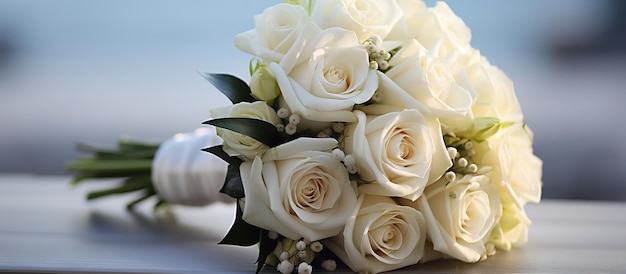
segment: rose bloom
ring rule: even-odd
[[[487,140],[489,142],[478,143],[475,147],[476,154],[473,160],[480,166],[488,166],[493,169],[489,174],[491,181],[497,185],[504,203],[513,203],[521,208],[528,202],[538,203],[541,199],[542,175],[542,161],[538,157],[534,155],[532,145],[532,132],[527,126],[517,123],[502,130]]]
[[[372,97],[378,86],[378,78],[375,70],[369,69],[369,58],[366,49],[360,44],[354,32],[338,28],[320,30],[312,23],[311,30],[302,34],[310,36],[305,42],[297,46],[287,55],[279,65],[275,63],[270,64],[270,68],[274,75],[281,90],[283,99],[293,113],[299,114],[306,119],[324,122],[352,122],[356,120],[351,111],[355,104],[360,104],[366,102]]]
[[[175,204],[195,206],[202,206],[217,202],[234,202],[232,198],[225,194],[219,192],[225,180],[227,168],[227,163],[215,155],[202,152],[201,149],[221,144],[222,140],[216,135],[215,128],[211,126],[206,128],[200,128],[190,133],[180,133],[162,143],[155,155],[152,165],[152,179],[158,196],[171,203]]]
[[[443,139],[439,122],[433,117],[425,116],[418,111],[413,109],[391,112],[381,115],[367,115],[361,111],[355,110],[358,122],[347,125],[345,133],[346,137],[344,141],[345,151],[355,157],[359,176],[364,182],[370,182],[359,187],[359,191],[364,193],[406,198],[412,200],[419,198],[427,185],[438,179],[452,164],[447,152]]]
[[[489,63],[489,61],[476,50],[472,50],[470,54],[459,59],[459,63],[463,66],[468,76],[469,81],[476,92],[476,102],[472,107],[472,111],[475,117],[494,117],[499,119],[504,122],[515,122],[520,123],[523,121],[523,117],[520,105],[517,99],[512,81],[508,78],[504,72]]]
[[[424,248],[427,231],[427,227],[422,213],[411,207],[398,205],[390,197],[360,194],[358,202],[346,224],[343,233],[324,242],[324,246],[328,248],[354,271],[361,273],[376,273],[394,270],[418,263],[424,254]]]
[[[423,213],[428,227],[429,237],[433,244],[435,250],[443,254],[445,258],[454,258],[466,262],[476,262],[487,257],[485,245],[489,241],[490,234],[498,222],[502,213],[502,208],[499,198],[497,188],[490,182],[488,177],[480,175],[464,175],[449,183],[444,177],[431,185],[424,191],[424,195],[417,201],[412,203],[402,199],[407,204],[411,204]]]
[[[340,27],[355,32],[360,42],[362,42],[375,35],[385,38],[389,33],[393,27],[403,17],[403,11],[395,0],[315,0],[312,10],[311,20],[317,23],[321,28]]]
[[[411,26],[418,26],[423,23],[422,17],[428,6],[421,0],[395,0],[403,12],[403,16],[392,29],[386,39],[390,40],[401,41],[406,41],[415,38],[409,32]]]
[[[427,48],[431,48],[434,44],[439,44],[440,48],[437,52],[437,57],[445,58],[452,54],[457,54],[464,55],[471,48],[470,44],[471,40],[471,32],[462,19],[455,14],[446,3],[440,1],[433,7],[422,10],[423,5],[418,2],[413,11],[398,27],[400,29],[392,31],[394,35],[388,38],[403,41],[410,39],[415,39]]]
[[[280,62],[285,54],[292,48],[298,39],[308,19],[308,12],[301,6],[282,3],[266,9],[261,15],[256,15],[254,18],[256,28],[235,36],[235,44],[240,50],[260,57],[264,63]]]
[[[472,116],[471,109],[473,102],[473,89],[468,89],[471,85],[461,70],[454,70],[443,60],[433,55],[416,40],[412,40],[404,45],[400,51],[391,58],[390,62],[391,68],[385,74],[400,88],[418,101],[429,107],[432,112],[451,130],[465,129],[471,122]]]
[[[243,211],[243,219],[250,224],[275,232],[292,239],[298,239],[302,237],[310,241],[314,241],[337,235],[342,229],[356,204],[355,186],[350,182],[347,170],[340,162],[334,159],[330,151],[337,146],[337,140],[330,138],[299,138],[268,150],[262,158],[258,156],[252,161],[248,161],[241,164],[240,171],[245,193],[245,205]]]
[[[523,208],[511,203],[503,203],[503,209],[502,216],[499,222],[492,232],[490,238],[490,242],[494,244],[497,247],[508,251],[513,247],[525,244],[528,240],[528,230],[531,223],[530,219],[527,216]]]
[[[280,119],[276,114],[275,110],[262,101],[258,101],[253,103],[243,102],[230,106],[211,109],[210,112],[213,118],[238,117],[254,118],[268,122],[274,125],[281,123]],[[236,156],[246,160],[253,159],[257,155],[262,154],[270,147],[248,136],[243,135],[236,132],[225,129],[217,128],[217,133],[223,140],[223,150],[231,156]]]

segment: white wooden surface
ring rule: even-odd
[[[127,212],[123,207],[130,197],[123,197],[86,203],[84,197],[87,190],[102,187],[103,183],[90,183],[74,188],[70,186],[68,177],[0,174],[0,272],[51,273],[93,273],[108,272],[141,273],[249,273],[255,270],[256,249],[216,245],[229,227],[234,217],[234,207],[222,204],[203,208],[174,207],[170,214],[154,215],[148,204],[142,205],[136,213]],[[442,273],[453,271],[463,273],[541,273],[588,273],[592,272],[615,273],[626,273],[626,203],[551,200],[528,206],[528,213],[533,222],[530,233],[530,242],[525,246],[509,252],[501,252],[488,260],[477,264],[466,264],[454,261],[438,261],[397,271],[401,273],[420,271]]]

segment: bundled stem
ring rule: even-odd
[[[119,194],[132,193],[144,193],[141,197],[127,204],[127,209],[131,210],[139,203],[157,194],[154,188],[151,176],[153,159],[160,145],[158,144],[120,139],[115,149],[102,148],[84,144],[78,144],[76,149],[91,154],[90,156],[78,159],[68,164],[65,169],[76,172],[71,182],[74,186],[88,180],[117,178],[123,179],[119,185],[111,188],[89,192],[86,199],[90,200]],[[155,206],[155,208],[165,204],[164,201],[159,200]]]

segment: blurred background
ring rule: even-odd
[[[232,42],[234,35],[254,27],[252,16],[278,1],[229,0],[225,1],[102,0],[98,1],[64,0],[0,0],[0,173],[66,174],[64,164],[81,155],[73,149],[78,141],[112,147],[120,136],[160,142],[178,132],[192,131],[207,119],[209,108],[230,103],[196,72],[198,71],[231,73],[247,80],[249,55],[238,51]],[[527,121],[535,133],[535,152],[544,162],[544,198],[626,200],[626,130],[622,117],[626,94],[626,0],[537,0],[515,1],[481,0],[471,1],[451,0],[447,2],[472,30],[473,44],[495,65],[504,70],[513,81]],[[435,1],[426,1],[431,7]]]

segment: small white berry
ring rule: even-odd
[[[331,272],[336,270],[337,265],[335,261],[330,259],[328,260],[324,260],[321,265],[324,270],[329,271]]]
[[[286,108],[280,108],[277,112],[277,116],[282,119],[284,119],[288,118],[291,114],[291,112]]]
[[[355,157],[350,154],[347,155],[346,154],[343,160],[343,161],[346,166],[349,166],[356,165],[356,161]]]
[[[331,136],[327,135],[323,130],[321,133],[320,131],[317,135],[317,138],[328,138]]]
[[[286,127],[285,125],[285,133],[288,135],[294,135],[297,131],[297,126],[293,124],[289,123]]]
[[[332,124],[332,130],[336,133],[341,133],[343,132],[345,128],[345,124],[340,122],[336,122]]]
[[[298,256],[300,259],[304,259],[307,255],[307,254],[306,250],[301,250],[298,252]]]
[[[358,167],[357,169],[356,165],[349,165],[351,166],[346,166],[346,168],[349,174],[357,174],[358,172]]]
[[[468,160],[465,158],[460,158],[457,162],[458,166],[461,167],[466,167],[468,164]]]
[[[371,42],[373,44],[377,46],[381,45],[382,44],[382,40],[380,36],[376,35],[374,35],[369,38],[369,39]]]
[[[478,169],[477,165],[473,164],[469,164],[471,165],[467,166],[467,170],[471,173],[475,173],[479,170]]]
[[[292,273],[294,269],[294,265],[290,262],[287,260],[282,260],[277,267],[277,270],[282,273],[285,274]]]
[[[448,147],[447,150],[448,154],[450,159],[454,159],[456,158],[458,154],[458,150],[454,147]]]
[[[311,274],[312,272],[312,266],[305,262],[303,262],[298,265],[298,274]]]
[[[345,153],[341,150],[337,148],[333,150],[332,153],[333,158],[337,160],[338,161],[342,161],[344,159],[345,155]]]
[[[267,235],[269,239],[276,240],[278,237],[278,233],[274,231],[268,231],[268,234]]]
[[[297,242],[296,245],[297,250],[301,250],[299,251],[306,249],[306,243],[303,241],[301,240]]]
[[[445,178],[448,182],[452,182],[456,180],[456,176],[455,172],[451,171],[445,173]]]
[[[377,62],[375,61],[370,61],[369,68],[373,70],[378,70],[379,67]]]
[[[297,114],[293,114],[289,116],[289,123],[291,124],[298,125],[300,122],[300,116]]]
[[[276,126],[277,130],[279,133],[283,133],[285,130],[285,125],[283,124],[277,124]]]
[[[322,251],[323,247],[323,245],[318,241],[316,241],[311,243],[310,247],[312,251],[318,253]]]

